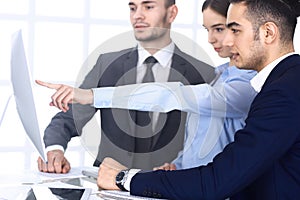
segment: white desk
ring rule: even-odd
[[[30,189],[36,186],[44,186],[68,188],[79,188],[77,187],[91,188],[92,192],[90,196],[90,200],[96,200],[103,199],[97,196],[98,188],[95,181],[85,177],[69,178],[55,179],[50,179],[46,180],[45,177],[40,178],[39,172],[35,171],[25,171],[23,172],[19,172],[12,174],[4,174],[2,171],[0,174],[0,200],[24,200],[27,194]]]
[[[85,177],[80,173],[78,174],[71,171],[71,174],[63,175],[59,178],[52,179],[55,174],[48,174],[44,175],[36,171],[26,171],[18,173],[8,174],[0,173],[0,200],[25,200],[27,195],[31,188],[38,186],[58,187],[67,188],[79,188],[77,187],[91,188],[92,192],[88,200],[97,200],[104,199],[108,200],[110,199],[114,200],[118,199],[135,200],[156,200],[152,198],[137,197],[129,195],[129,193],[117,191],[99,191],[95,180]],[[81,177],[75,178],[76,174]],[[81,172],[81,168],[75,170],[78,170]],[[69,176],[71,178],[65,178]]]

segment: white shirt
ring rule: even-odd
[[[153,73],[155,81],[156,82],[167,82],[168,80],[169,75],[172,62],[172,57],[174,52],[175,46],[175,45],[172,41],[170,44],[157,52],[153,55],[151,56],[155,57],[158,62],[152,68]],[[143,78],[146,72],[147,65],[143,64],[144,62],[151,54],[141,46],[139,44],[138,46],[138,54],[137,73],[136,83],[142,83]]]
[[[152,56],[158,61],[152,68],[153,73],[155,82],[167,82],[170,72],[170,70],[172,62],[172,57],[174,52],[175,46],[174,42],[171,42],[170,44],[156,52],[153,56],[139,44],[138,47],[138,55],[137,72],[136,83],[142,83],[142,81],[146,73],[147,66],[143,62],[150,56]],[[152,119],[152,130],[155,130],[156,125],[159,117],[159,113],[157,112],[153,112]]]
[[[287,57],[291,55],[295,54],[294,51],[293,53],[289,53],[282,56],[272,62],[262,69],[250,82],[252,86],[256,92],[260,92],[266,80],[271,72],[275,67],[280,62]]]

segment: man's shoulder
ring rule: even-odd
[[[133,48],[129,48],[115,51],[103,53],[99,55],[101,56],[99,57],[108,59],[111,58],[119,58],[119,57],[128,55],[135,52],[136,48],[132,47]]]
[[[195,58],[195,57],[184,52],[177,47],[176,47],[174,51],[173,61],[177,63],[177,64],[184,63],[185,68],[187,71],[188,72],[195,73],[195,71],[200,74],[204,79],[206,83],[208,83],[212,81],[215,76],[215,68],[211,65],[205,60],[201,58]]]
[[[191,54],[187,53],[179,48],[179,47],[176,46],[174,51],[174,55],[178,56],[178,57],[183,59],[191,63],[195,63],[202,64],[210,66],[212,65],[208,63],[212,63],[213,62],[209,60],[208,55],[207,57],[205,53],[199,53],[199,55],[195,55],[195,56]]]
[[[97,58],[96,67],[100,69],[106,68],[107,67],[114,63],[117,65],[119,65],[126,60],[131,59],[137,59],[137,52],[136,48],[132,47],[134,48],[129,48],[115,51],[102,53],[98,53]]]

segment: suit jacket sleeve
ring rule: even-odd
[[[133,177],[131,184],[131,193],[135,195],[158,197],[173,199],[222,199],[232,196],[238,192],[243,190],[255,182],[256,187],[256,191],[265,192],[267,187],[276,188],[273,184],[278,180],[278,184],[288,183],[285,187],[289,187],[289,184],[295,181],[299,183],[299,176],[293,173],[295,168],[299,166],[299,145],[300,115],[300,92],[298,86],[300,85],[298,76],[300,72],[299,67],[294,67],[284,74],[284,76],[277,76],[272,82],[266,83],[263,89],[256,97],[252,105],[247,119],[245,128],[237,132],[235,136],[234,142],[227,145],[223,152],[217,155],[212,162],[207,165],[191,169],[174,171],[160,171],[143,173],[139,173]],[[268,182],[268,178],[273,180]]]
[[[82,129],[87,122],[92,118],[97,110],[89,105],[83,105],[73,104],[70,106],[70,110],[65,113],[64,112],[60,112],[55,115],[48,126],[45,130],[44,135],[44,140],[45,146],[58,145],[63,146],[65,150],[69,141],[74,137],[81,135]],[[97,87],[101,74],[102,56],[99,56],[96,65],[92,69],[85,77],[80,87],[85,89],[95,87]]]

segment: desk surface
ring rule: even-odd
[[[95,182],[86,178],[74,178],[67,180],[65,179],[61,181],[58,180],[49,182],[34,184],[25,183],[25,184],[14,182],[13,184],[12,180],[8,180],[7,177],[4,179],[0,176],[1,181],[0,188],[0,200],[22,200],[26,199],[27,194],[30,190],[31,189],[36,186],[40,186],[60,188],[79,188],[77,187],[91,188],[92,190],[89,200],[98,200],[103,198],[97,196],[98,192],[97,186]],[[9,181],[5,184],[3,184],[3,183],[5,179]]]
[[[81,177],[74,178],[67,178],[63,176],[59,179],[50,179],[46,180],[42,177],[44,173],[40,173],[35,171],[27,171],[13,174],[8,174],[0,173],[0,200],[22,200],[26,199],[27,193],[35,186],[59,187],[64,188],[76,188],[80,187],[87,188],[91,188],[92,190],[89,200],[110,199],[122,199],[135,200],[139,199],[144,200],[154,200],[151,198],[146,198],[142,197],[130,196],[129,193],[124,192],[112,191],[99,191],[95,180],[81,175]],[[48,175],[51,177],[51,174]]]
[[[90,197],[91,200],[96,199],[102,199],[97,197],[98,189],[97,185],[95,180],[82,176],[82,169],[88,169],[86,168],[73,168],[70,173],[66,174],[53,174],[43,173],[36,171],[31,171],[29,170],[20,172],[10,173],[0,172],[0,200],[15,200],[19,199],[22,200],[26,199],[26,196],[29,190],[35,186],[45,186],[67,188],[76,188],[80,187],[87,188],[91,188],[92,190]]]

